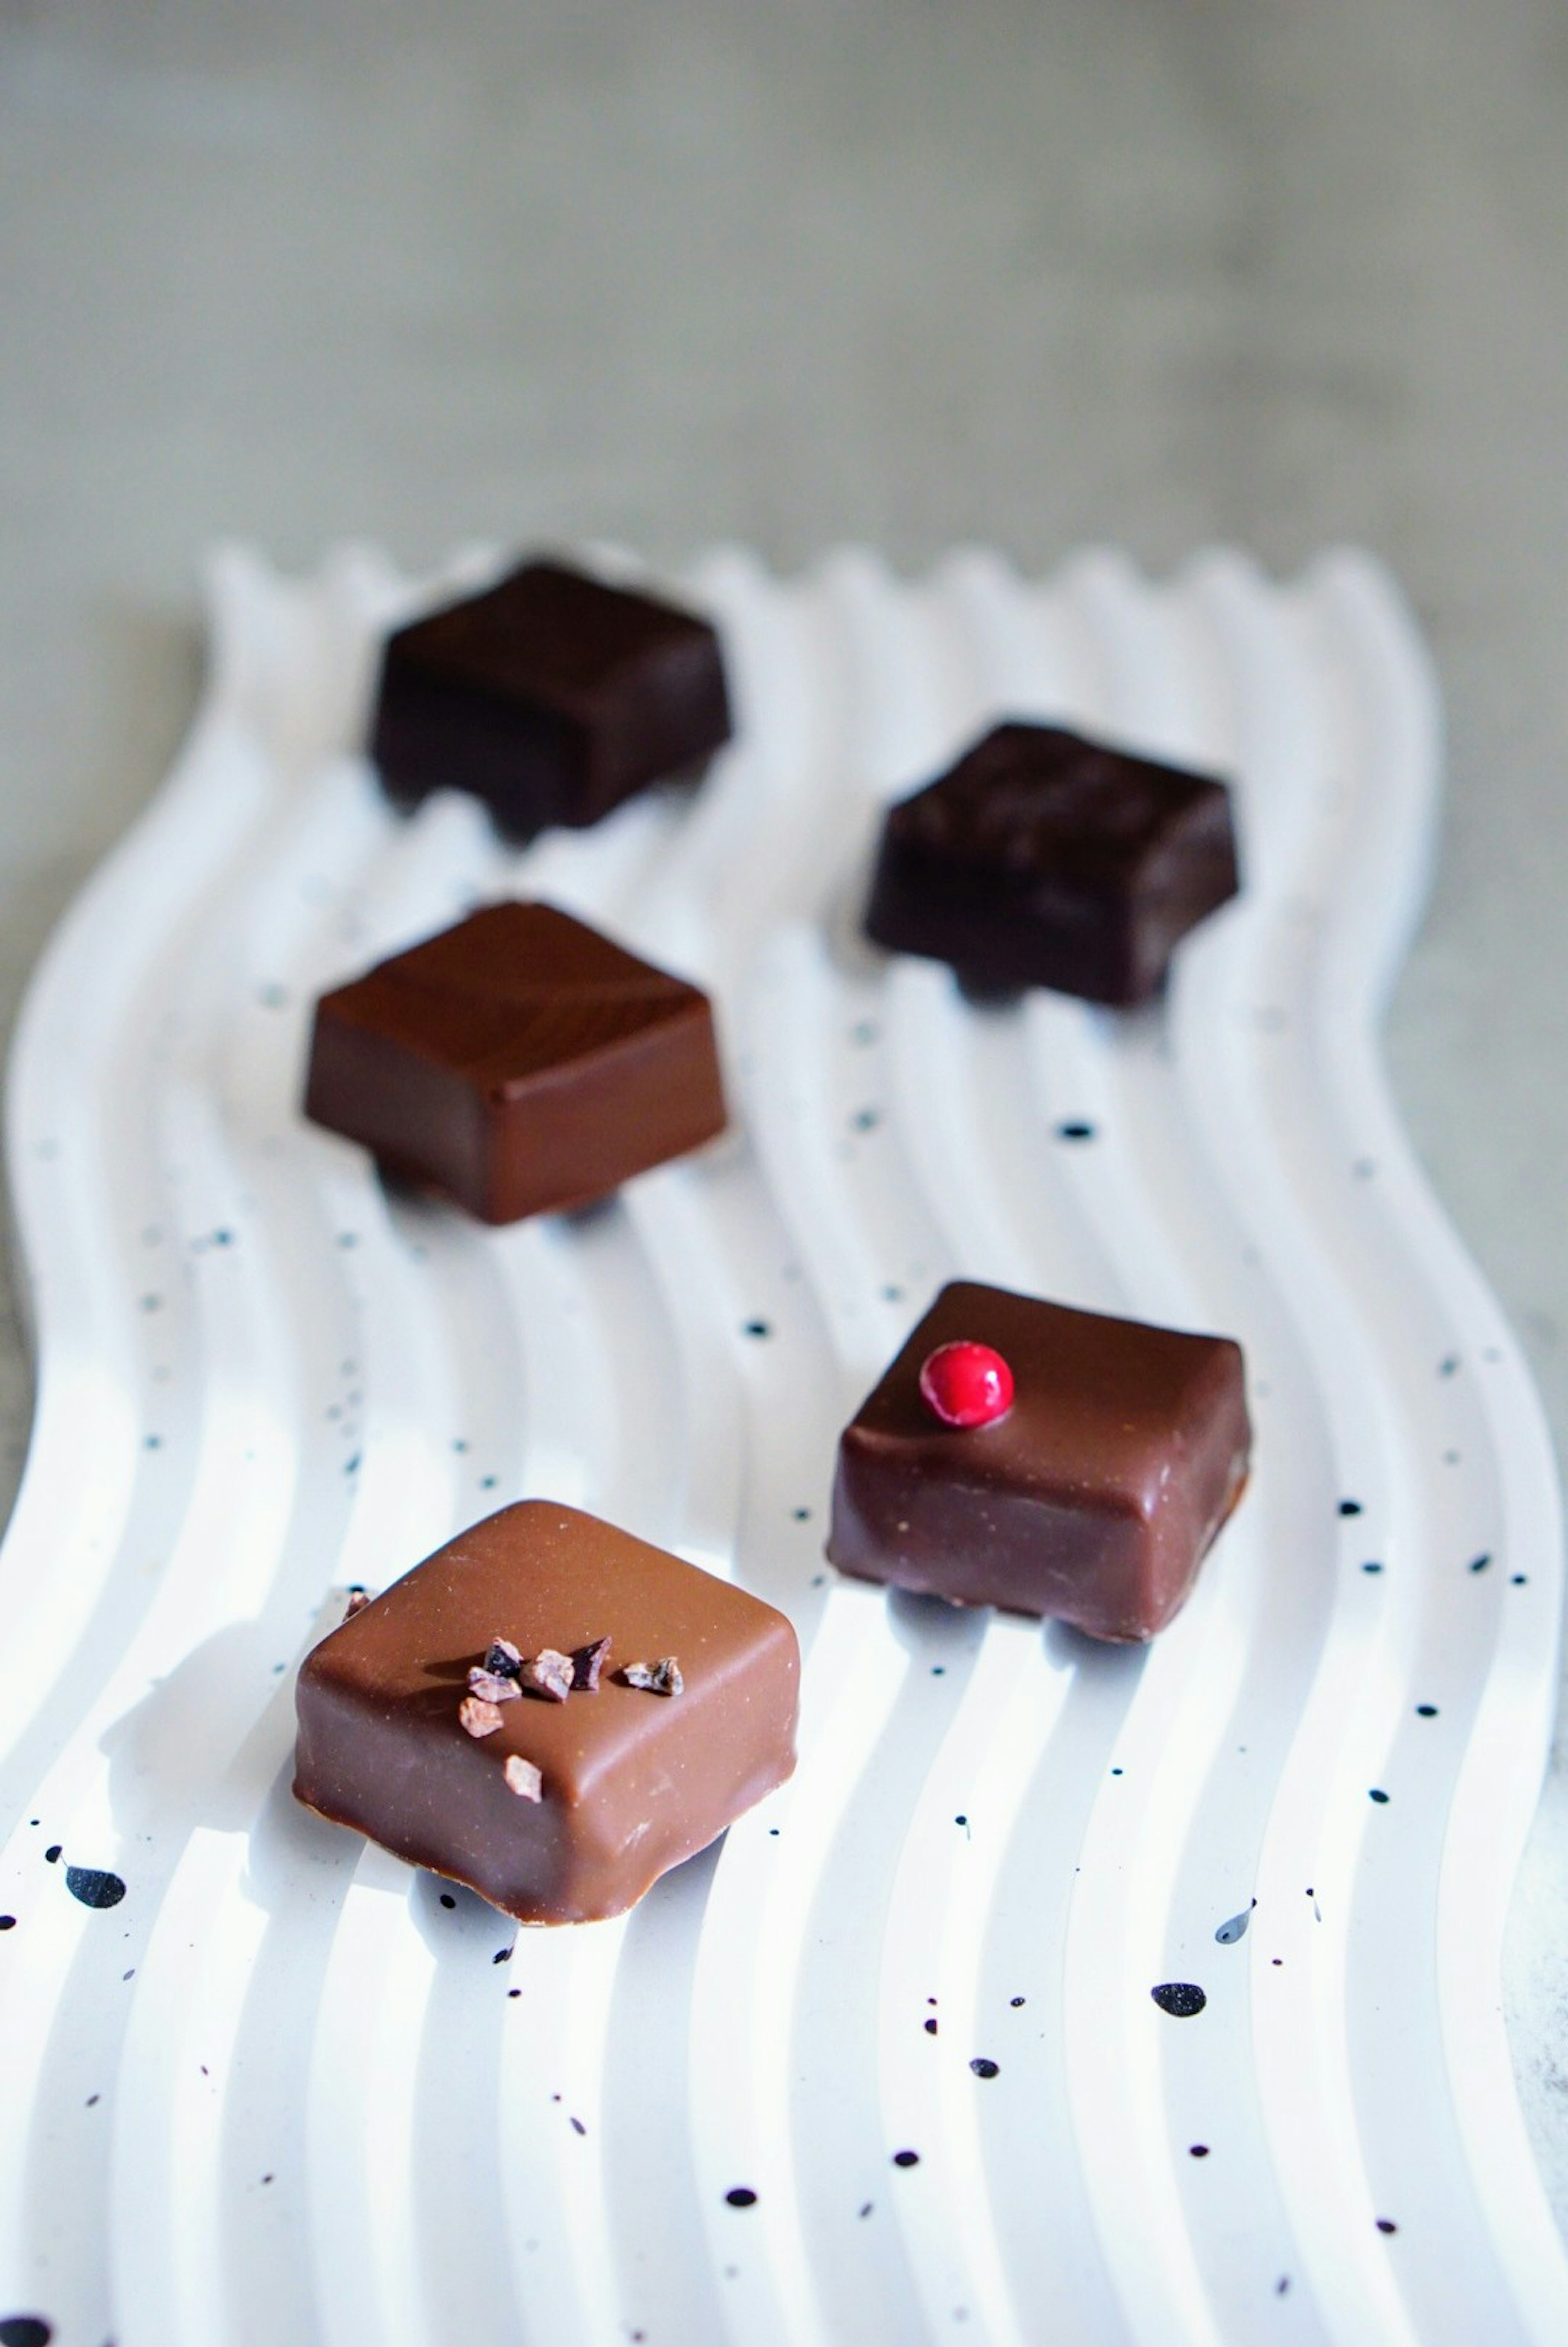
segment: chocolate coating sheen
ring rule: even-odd
[[[709,622],[658,598],[613,586],[561,563],[532,560],[482,594],[467,597],[395,631],[385,645],[370,748],[390,795],[410,805],[443,787],[465,791],[485,801],[504,830],[525,837],[545,825],[589,826],[647,783],[696,770],[729,738],[731,724],[720,645]]]
[[[1043,986],[1111,1005],[1133,1006],[1160,992],[1175,946],[1196,923],[1238,891],[1237,864],[1227,788],[1222,782],[1140,758],[1058,728],[1011,721],[997,726],[935,782],[891,808],[884,825],[866,919],[871,938],[892,949],[945,960],[975,987],[998,990]]]
[[[355,1829],[410,1862],[463,1882],[524,1923],[553,1923],[611,1917],[632,1905],[661,1874],[706,1846],[794,1769],[799,1665],[795,1632],[783,1614],[741,1589],[578,1511],[536,1500],[507,1507],[458,1536],[329,1635],[305,1658],[297,1685],[296,1798],[325,1817]],[[465,1732],[458,1717],[469,1672],[500,1633],[529,1655],[551,1647],[567,1655],[607,1635],[613,1650],[599,1686],[553,1703],[527,1695],[497,1706],[501,1725],[479,1738]],[[678,1658],[683,1692],[672,1697],[627,1686],[614,1675],[625,1663],[667,1655]],[[540,1799],[522,1799],[508,1788],[505,1764],[514,1755],[542,1772]]]
[[[313,1121],[369,1147],[390,1172],[439,1191],[479,1218],[496,1225],[588,1203],[636,1174],[699,1145],[724,1129],[726,1112],[709,1000],[697,988],[636,957],[594,929],[545,904],[493,904],[321,998],[317,1006],[304,1108]]]
[[[1096,1639],[1145,1641],[1169,1621],[1189,1593],[1201,1560],[1238,1499],[1247,1479],[1250,1440],[1240,1348],[1227,1338],[1184,1334],[1067,1307],[970,1282],[946,1286],[841,1437],[827,1554],[845,1573],[957,1602],[1057,1617]],[[1013,1370],[1014,1403],[1003,1419],[972,1430],[943,1425],[921,1398],[920,1365],[937,1346],[962,1339],[994,1347]]]

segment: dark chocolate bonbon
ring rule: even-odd
[[[589,1203],[639,1172],[699,1145],[724,1129],[726,1112],[710,1006],[702,990],[633,955],[584,923],[544,903],[492,904],[322,997],[317,1005],[304,1107],[311,1119],[370,1148],[391,1172],[441,1192],[481,1219],[496,1224]]]
[[[1153,762],[1055,727],[1011,721],[996,726],[941,777],[890,809],[882,833],[866,918],[867,934],[886,948],[948,961],[969,984],[989,990],[1044,986],[1114,1006],[1135,1005],[1161,990],[1173,948],[1196,923],[1237,892],[1239,883],[1228,790],[1222,782]]]
[[[593,1919],[624,1911],[668,1868],[700,1850],[793,1770],[799,1651],[789,1620],[753,1595],[591,1516],[543,1500],[510,1506],[461,1534],[332,1633],[308,1655],[299,1676],[295,1794],[311,1809],[362,1832],[407,1860],[464,1883],[518,1920],[536,1924]],[[471,1667],[482,1664],[499,1630],[525,1655],[551,1649],[568,1655],[607,1636],[624,1653],[679,1655],[681,1696],[662,1700],[606,1672],[596,1689],[575,1687],[562,1702],[524,1698],[494,1706],[499,1721],[482,1739],[466,1735],[458,1717]]]
[[[952,1601],[1057,1617],[1102,1640],[1145,1641],[1169,1621],[1188,1593],[1200,1561],[1244,1488],[1250,1446],[1241,1352],[1230,1339],[1179,1333],[1077,1310],[972,1282],[946,1286],[840,1438],[828,1555],[843,1572]],[[921,1368],[934,1348],[958,1340],[991,1346],[1012,1366],[1013,1403],[1003,1418],[972,1429],[942,1424],[923,1401]]]
[[[384,649],[370,749],[391,796],[406,805],[449,787],[484,800],[504,830],[525,836],[546,825],[588,826],[649,782],[695,770],[730,737],[730,717],[720,646],[711,623],[661,599],[607,583],[561,563],[531,560],[482,593],[463,598],[393,632]]]

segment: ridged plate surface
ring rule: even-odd
[[[1502,1916],[1547,1748],[1562,1593],[1558,1504],[1539,1410],[1511,1336],[1414,1171],[1378,1071],[1374,1020],[1420,901],[1432,832],[1438,739],[1432,682],[1398,595],[1366,559],[1334,555],[1283,588],[1219,554],[1160,587],[1104,556],[1035,585],[972,553],[910,585],[851,552],[790,583],[721,552],[686,582],[724,627],[741,724],[705,785],[514,853],[457,796],[398,818],[355,753],[377,632],[429,595],[359,554],[292,583],[237,555],[216,566],[211,683],[178,771],[63,926],[35,981],[10,1069],[9,1170],[37,1334],[38,1417],[21,1499],[0,1559],[0,2316],[37,2315],[66,2347],[702,2342],[1447,2342],[1568,2340],[1568,2275],[1521,2127],[1497,1997]],[[293,1668],[355,1580],[380,1586],[480,1512],[524,1492],[579,1503],[746,1583],[792,1614],[808,1655],[797,1778],[616,1924],[525,1934],[298,1809],[290,1796]],[[1258,1440],[1256,1480],[1181,1618],[1147,1654],[840,1584],[820,1560],[836,1432],[942,1278],[960,1273],[1244,1340]],[[545,895],[714,989],[736,1129],[590,1215],[494,1231],[383,1194],[361,1156],[296,1113],[312,996],[486,896]],[[1247,890],[1188,943],[1160,1011],[1122,1020],[1055,997],[972,1008],[939,967],[874,957],[855,925],[879,808],[1000,712],[1055,714],[1237,778]],[[90,1907],[67,1868],[113,1870],[126,1896]],[[1201,1986],[1204,2010],[1173,2018],[1149,1993],[1170,1981]]]

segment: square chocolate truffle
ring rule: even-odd
[[[313,1121],[367,1146],[392,1174],[433,1188],[490,1224],[579,1205],[608,1193],[632,1175],[696,1147],[723,1130],[726,1116],[710,1004],[700,989],[634,956],[585,924],[545,904],[504,902],[488,907],[322,997],[317,1005],[304,1108]]]
[[[344,1622],[307,1655],[297,1682],[296,1798],[414,1864],[463,1882],[524,1923],[555,1923],[609,1917],[631,1906],[659,1875],[706,1846],[794,1769],[799,1667],[796,1634],[784,1615],[748,1593],[586,1513],[534,1500],[507,1507],[458,1536]]]
[[[840,1438],[828,1555],[842,1572],[956,1602],[1056,1617],[1101,1640],[1145,1641],[1167,1623],[1188,1594],[1201,1560],[1238,1500],[1247,1474],[1250,1440],[1240,1348],[1226,1338],[1177,1333],[967,1282],[946,1286]]]
[[[968,984],[988,990],[1045,987],[1108,1005],[1133,1006],[1160,992],[1175,945],[1201,919],[1237,893],[1239,886],[1228,789],[1222,782],[1138,757],[1057,728],[1014,721],[998,725],[941,777],[888,811],[865,922],[870,938],[887,948],[947,961]]]
[[[719,641],[710,623],[659,599],[610,585],[561,564],[533,560],[490,588],[395,630],[385,645],[370,747],[390,795],[407,805],[444,787],[466,791],[487,802],[504,830],[525,836],[548,825],[586,827],[652,781],[697,769],[730,737],[730,717]]]

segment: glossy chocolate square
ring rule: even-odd
[[[402,1858],[467,1885],[524,1923],[578,1922],[620,1913],[663,1872],[702,1849],[794,1769],[799,1667],[796,1634],[784,1615],[748,1593],[592,1516],[535,1500],[510,1506],[459,1535],[350,1618],[307,1655],[297,1683],[296,1798],[325,1817],[355,1829]],[[524,1658],[577,1654],[608,1638],[596,1690],[581,1686],[557,1698],[529,1690],[493,1705],[496,1722],[476,1736],[463,1727],[461,1708],[498,1638]],[[679,1693],[626,1683],[628,1665],[675,1663]]]
[[[1044,986],[1108,1005],[1136,1005],[1161,991],[1174,948],[1196,924],[1238,891],[1237,865],[1228,793],[1224,783],[1132,755],[1055,727],[1014,722],[998,725],[938,780],[890,809],[881,837],[866,920],[867,934],[888,948],[948,961],[969,984],[989,990]]]
[[[960,1603],[1056,1617],[1099,1639],[1145,1641],[1169,1621],[1190,1591],[1199,1563],[1238,1499],[1247,1474],[1249,1439],[1241,1349],[1229,1339],[1173,1332],[971,1283],[947,1286],[840,1438],[828,1556],[843,1572]],[[921,1394],[921,1368],[935,1348],[956,1342],[983,1346],[1003,1356],[1014,1381],[1012,1407],[993,1423],[965,1428],[943,1423]]]
[[[709,1002],[700,989],[636,958],[582,922],[545,904],[491,905],[321,998],[317,1006],[305,1106],[311,1120],[364,1144],[392,1174],[437,1190],[481,1219],[496,1224],[588,1203],[647,1168],[695,1148],[724,1129],[725,1108]]]
[[[385,645],[370,748],[391,796],[409,805],[441,788],[466,791],[487,802],[504,830],[524,837],[549,825],[585,827],[650,782],[695,771],[730,737],[730,716],[719,641],[709,622],[660,599],[611,585],[558,563],[534,560],[483,593],[463,599],[394,632]]]

